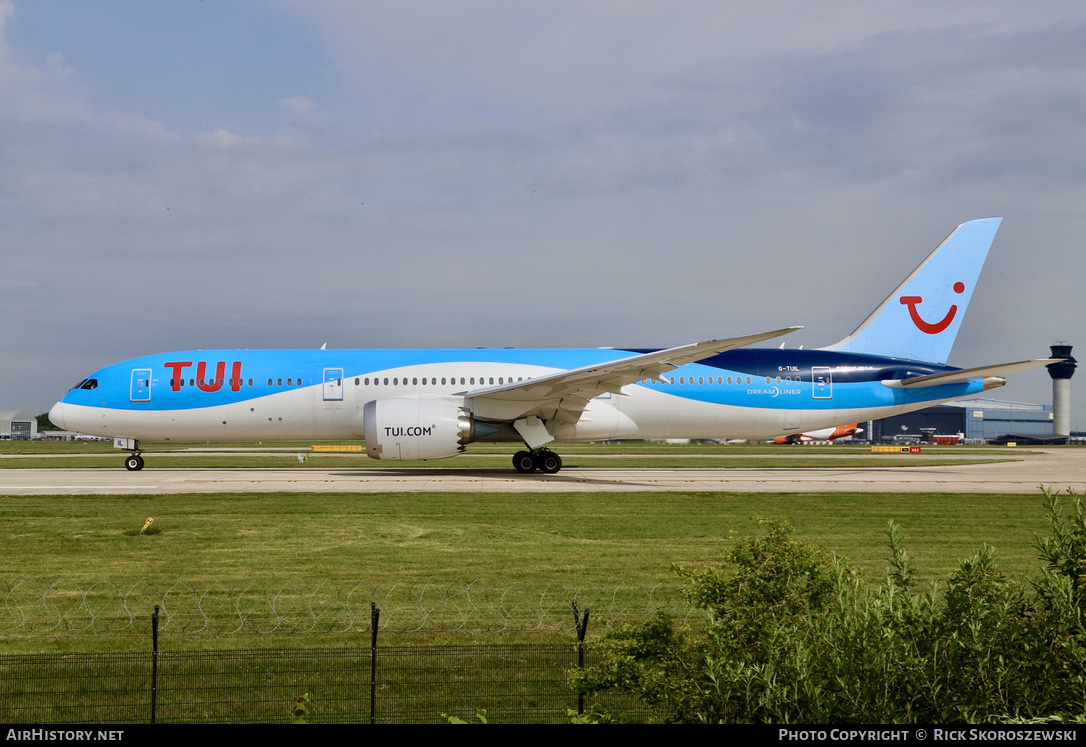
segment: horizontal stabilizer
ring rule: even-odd
[[[910,388],[927,387],[966,382],[979,379],[997,377],[1050,364],[1060,359],[1038,359],[1017,362],[997,364],[969,369],[965,369],[899,380],[883,381],[884,386],[894,388]]]

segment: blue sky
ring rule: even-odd
[[[788,345],[822,346],[844,337],[957,223],[996,214],[1005,218],[950,362],[963,367],[1043,356],[1057,339],[1085,345],[1082,292],[1086,191],[1086,8],[1079,3],[840,2],[831,4],[687,2],[296,2],[0,0],[0,406],[41,412],[90,370],[126,357],[174,349],[228,347],[667,346],[803,323]],[[1048,402],[1050,385],[1043,370],[1018,375],[997,397]],[[1076,398],[1074,427],[1086,430],[1086,397]]]

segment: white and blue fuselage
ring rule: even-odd
[[[365,437],[362,412],[367,402],[392,398],[433,397],[468,408],[476,391],[597,364],[622,360],[642,351],[606,349],[532,350],[335,350],[193,351],[146,356],[105,367],[69,391],[49,414],[56,424],[96,435],[153,440],[248,440],[349,439]],[[622,438],[764,438],[886,416],[981,392],[986,387],[982,379],[917,389],[892,388],[885,382],[956,370],[952,367],[865,355],[812,350],[739,349],[681,366],[657,378],[646,378],[590,399],[577,423],[554,424],[551,432],[557,442]],[[480,419],[498,423],[507,419],[479,414]]]
[[[476,441],[521,441],[528,447],[513,458],[518,471],[558,471],[562,460],[546,444],[607,439],[765,439],[889,416],[978,393],[1005,383],[1002,375],[1050,362],[1026,361],[962,370],[945,364],[1000,220],[994,217],[961,224],[850,336],[822,350],[761,349],[749,346],[795,331],[796,327],[660,350],[611,349],[337,350],[223,350],[175,352],[132,359],[100,369],[68,392],[49,414],[54,423],[67,429],[116,439],[119,446],[133,450],[128,469],[141,469],[138,441],[325,440],[364,439],[368,456],[388,460],[433,459],[454,456]]]

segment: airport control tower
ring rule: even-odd
[[[1070,380],[1074,373],[1077,366],[1076,360],[1071,356],[1072,345],[1064,343],[1059,343],[1051,346],[1051,358],[1062,358],[1063,360],[1046,366],[1053,381],[1053,391],[1054,435],[1061,436],[1070,436],[1071,432],[1070,401]]]

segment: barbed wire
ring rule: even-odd
[[[379,629],[390,632],[524,632],[569,630],[574,626],[570,602],[592,610],[593,629],[607,629],[621,623],[643,621],[662,608],[683,623],[702,615],[684,600],[678,584],[659,583],[648,587],[621,583],[611,587],[595,583],[570,584],[554,581],[493,586],[481,580],[454,582],[431,579],[418,582],[301,582],[288,580],[202,581],[144,578],[134,581],[64,576],[50,578],[22,577],[0,582],[0,635],[89,635],[146,634],[154,606],[160,607],[160,630],[178,634],[252,634],[356,633],[370,630],[372,602],[381,610]]]

